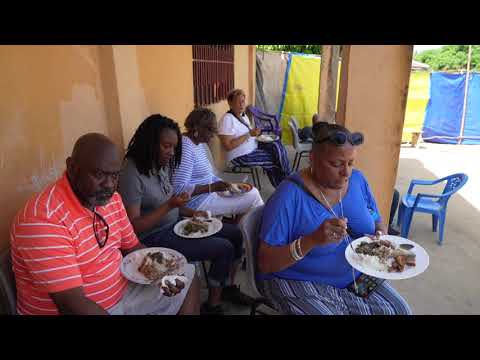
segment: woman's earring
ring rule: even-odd
[[[193,135],[195,139],[196,138],[198,137],[198,131],[194,131]]]

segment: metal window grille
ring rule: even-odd
[[[194,93],[194,99],[195,107],[206,106],[226,99],[229,91],[233,89],[234,85],[234,45],[193,45],[193,71]]]

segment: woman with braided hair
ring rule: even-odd
[[[140,125],[129,143],[125,158],[125,164],[119,182],[119,189],[129,218],[141,242],[149,247],[164,247],[173,249],[183,254],[189,262],[208,260],[211,264],[208,276],[210,285],[208,301],[202,306],[201,312],[208,314],[222,314],[221,297],[223,287],[230,285],[233,280],[233,264],[242,256],[242,236],[240,230],[234,225],[224,224],[221,231],[212,236],[194,240],[181,238],[174,234],[173,227],[179,220],[179,216],[201,216],[205,213],[185,207],[191,196],[185,192],[176,195],[171,181],[173,172],[180,164],[182,154],[181,135],[178,125],[175,121],[159,114],[155,114],[146,118]]]

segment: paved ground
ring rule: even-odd
[[[421,244],[430,255],[430,265],[425,273],[413,279],[398,281],[392,283],[408,301],[416,314],[480,314],[480,286],[477,279],[480,274],[480,241],[474,231],[480,222],[480,195],[479,186],[480,168],[476,162],[480,154],[480,147],[443,145],[421,143],[418,148],[402,147],[396,187],[402,194],[406,193],[411,179],[436,179],[458,172],[464,172],[470,177],[467,185],[457,194],[450,199],[443,245],[437,246],[437,234],[432,232],[431,217],[426,214],[415,214],[410,231],[409,238]],[[264,175],[262,181],[262,195],[266,200],[274,190]],[[229,314],[248,314],[249,310],[244,307],[227,307]],[[242,270],[237,277],[242,289],[248,293],[249,289],[245,278],[245,274]],[[203,297],[206,298],[206,290],[203,290]],[[302,160],[302,166],[306,165],[306,160]],[[294,154],[289,150],[292,160]]]
[[[465,146],[430,144],[425,143],[416,148],[402,148],[396,187],[402,194],[406,193],[411,179],[437,179],[458,172],[466,173],[469,177],[467,184],[449,201],[443,246],[437,246],[437,234],[432,232],[431,216],[427,214],[415,214],[408,237],[423,246],[430,255],[430,265],[425,273],[414,279],[395,282],[395,286],[407,299],[416,314],[480,314],[480,286],[477,279],[480,274],[480,242],[476,233],[476,229],[480,223],[480,195],[479,186],[480,168],[477,163],[480,150],[479,146]]]

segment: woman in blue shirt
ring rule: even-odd
[[[321,122],[313,126],[314,143],[310,157],[311,167],[301,170],[282,183],[266,204],[261,225],[258,264],[263,293],[283,312],[289,314],[410,314],[411,310],[403,298],[386,282],[381,283],[367,298],[359,297],[347,287],[361,275],[349,265],[345,258],[345,249],[348,245],[347,228],[352,240],[361,237],[365,234],[386,234],[387,230],[379,214],[374,197],[364,176],[360,171],[353,169],[353,164],[356,157],[356,146],[363,142],[363,134],[351,132],[342,126]]]

